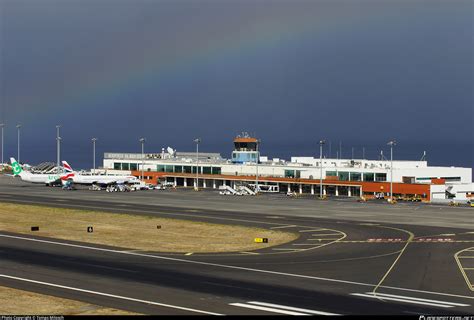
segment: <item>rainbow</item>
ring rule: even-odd
[[[22,116],[29,117],[25,121],[36,120],[38,112],[44,114],[45,110],[66,110],[79,106],[87,108],[88,105],[93,105],[94,101],[104,100],[124,93],[132,89],[151,84],[158,86],[161,81],[166,81],[186,76],[188,71],[194,66],[223,60],[252,52],[268,50],[275,47],[289,45],[293,41],[306,37],[317,38],[334,36],[334,30],[341,29],[341,20],[334,21],[329,16],[318,16],[316,21],[313,13],[309,11],[290,17],[285,16],[285,24],[281,23],[279,17],[272,16],[256,21],[240,30],[213,38],[204,46],[195,43],[190,39],[191,47],[175,55],[170,55],[164,59],[157,59],[155,51],[151,49],[138,59],[133,59],[127,64],[108,72],[105,78],[97,79],[91,79],[85,84],[66,88],[64,93],[58,97],[37,103],[32,100],[37,98],[32,96],[27,104],[19,108],[35,111]],[[282,11],[282,16],[286,13]]]

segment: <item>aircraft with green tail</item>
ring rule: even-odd
[[[63,182],[70,178],[71,174],[36,174],[26,171],[24,171],[22,167],[14,158],[10,158],[11,164],[12,166],[13,176],[19,176],[23,181],[33,183],[44,184],[49,186],[57,184],[63,184]]]

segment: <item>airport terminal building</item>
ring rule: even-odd
[[[170,148],[159,153],[114,153],[108,152],[104,154],[103,167],[108,173],[116,172],[132,174],[141,177],[147,182],[155,184],[161,181],[172,183],[177,187],[221,188],[225,186],[235,187],[239,185],[255,186],[257,182],[262,191],[316,195],[337,196],[375,198],[389,195],[391,181],[395,198],[416,199],[427,202],[456,200],[463,201],[471,199],[474,193],[471,168],[428,166],[427,161],[393,161],[393,169],[391,160],[336,159],[305,157],[291,157],[290,161],[259,156],[258,139],[244,135],[235,137],[231,159],[225,159],[218,153],[178,152]]]

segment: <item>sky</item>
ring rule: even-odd
[[[201,137],[200,150],[230,156],[233,138],[243,130],[260,138],[262,154],[270,157],[319,156],[318,140],[327,139],[325,155],[335,157],[341,142],[343,157],[362,157],[362,147],[367,158],[376,159],[382,150],[389,155],[388,140],[397,139],[393,158],[418,160],[426,150],[429,164],[474,167],[473,29],[474,2],[470,0],[291,0],[0,0],[0,123],[5,123],[5,159],[17,153],[17,123],[21,124],[21,161],[33,164],[56,160],[56,125],[61,124],[62,159],[83,168],[92,166],[92,137],[97,137],[97,155],[100,163],[103,152],[141,152],[140,137],[146,137],[145,152],[160,152],[162,147],[170,146],[180,151],[195,150],[194,138]]]

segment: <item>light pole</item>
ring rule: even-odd
[[[92,138],[91,140],[93,144],[93,173],[95,176],[96,160],[96,141],[99,139],[95,138]]]
[[[4,160],[4,128],[5,124],[1,123],[0,125],[1,131],[1,160],[2,166],[3,168]]]
[[[60,131],[61,125],[56,125],[57,133],[57,138],[56,136],[57,144],[57,169],[59,173],[60,163],[60,140],[61,142]]]
[[[17,130],[17,141],[18,145],[17,156],[18,160],[17,158],[18,163],[20,163],[20,130],[22,126],[21,124],[17,124],[16,126]]]
[[[320,147],[320,196],[321,200],[323,196],[322,181],[323,174],[322,155],[322,150],[324,143],[325,145],[325,140],[321,140],[319,141]]]
[[[397,145],[395,140],[392,140],[388,142],[387,145],[390,145],[391,151],[391,173],[390,190],[390,203],[393,203],[393,146]]]
[[[255,193],[258,194],[259,190],[258,178],[258,174],[259,156],[259,143],[262,141],[259,139],[257,139],[256,144],[257,157],[256,160],[256,182]]]
[[[142,152],[142,158],[141,175],[141,180],[145,179],[144,178],[144,144],[146,140],[145,138],[141,138],[140,137],[139,142],[141,142]]]
[[[198,178],[199,170],[199,151],[198,147],[200,142],[201,142],[201,138],[198,138],[194,139],[194,141],[196,144],[196,182],[195,191],[198,191],[199,189],[199,176]]]

